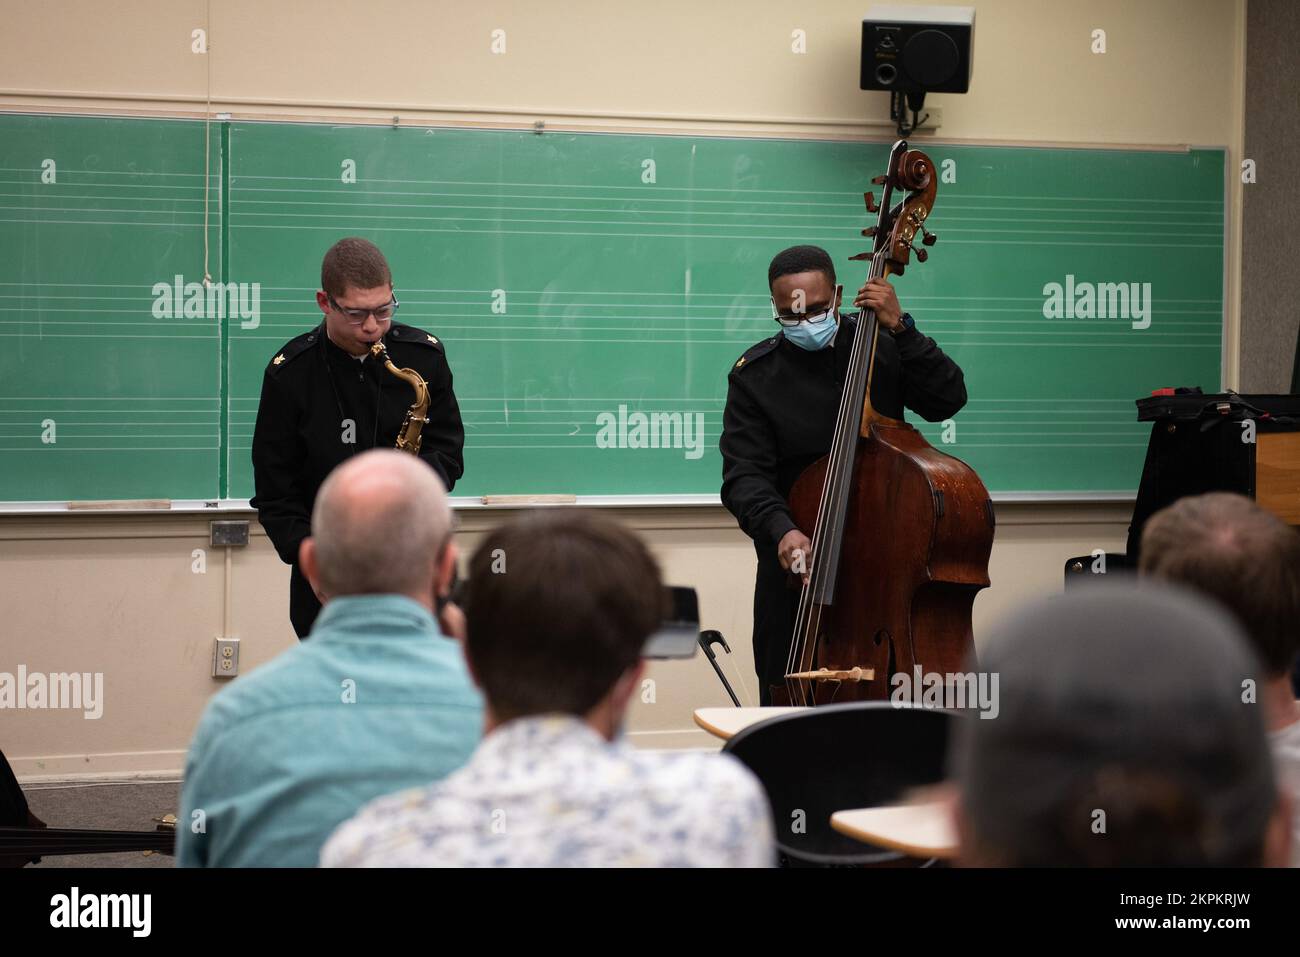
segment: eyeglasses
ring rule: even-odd
[[[774,298],[772,301],[775,321],[785,327],[793,327],[805,322],[812,324],[819,324],[835,316],[843,285],[836,285],[828,307],[823,311],[812,314],[781,314],[777,309]]]
[[[351,325],[363,325],[372,314],[379,321],[385,321],[391,318],[401,305],[394,296],[389,303],[374,309],[346,308],[339,305],[331,295],[327,295],[328,301],[333,308],[343,314]]]

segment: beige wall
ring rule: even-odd
[[[0,1],[0,109],[193,115],[210,108],[244,116],[337,117],[363,121],[524,125],[594,129],[669,129],[738,134],[890,137],[885,96],[857,91],[858,24],[868,0],[797,5],[769,0],[719,3],[673,0],[642,4],[589,0],[468,3],[210,0],[134,0],[130,3]],[[256,526],[252,546],[232,553],[228,578],[220,549],[209,549],[206,574],[191,572],[191,550],[206,546],[208,516],[0,516],[0,671],[103,671],[106,683],[105,717],[93,722],[71,712],[4,712],[0,717],[0,744],[24,778],[176,771],[206,697],[221,685],[209,676],[212,640],[223,631],[241,639],[244,672],[288,647],[287,573]],[[968,95],[931,97],[944,139],[1228,146],[1233,167],[1241,156],[1244,0],[985,0],[978,2],[974,82]],[[737,652],[723,665],[747,702],[757,698],[747,644],[754,554],[725,511],[705,508],[614,511],[649,537],[671,581],[698,586],[704,626],[723,630]],[[1028,597],[1059,591],[1063,559],[1095,549],[1122,550],[1129,509],[1121,505],[1001,504],[989,589],[975,603],[977,641],[993,618]],[[629,728],[638,742],[657,746],[706,746],[690,719],[692,708],[728,702],[703,657],[654,667],[656,702],[636,705]],[[1235,212],[1229,256],[1227,381],[1236,385],[1240,228]],[[510,514],[470,509],[462,514],[462,548],[471,548],[484,527]],[[190,31],[208,24],[212,47],[207,58],[190,53]],[[1107,31],[1108,53],[1091,55],[1088,36],[1096,27]],[[490,30],[506,29],[506,55],[490,54]],[[794,29],[807,31],[808,54],[789,52]],[[1239,186],[1234,185],[1229,209],[1239,209]],[[232,612],[223,625],[227,586]]]
[[[214,108],[269,112],[346,108],[388,121],[393,110],[421,116],[440,111],[537,117],[624,117],[639,126],[659,116],[780,122],[813,128],[830,123],[861,133],[866,119],[887,116],[886,97],[857,90],[860,19],[873,0],[827,0],[796,5],[784,0],[659,0],[650,4],[601,0],[492,0],[480,3],[419,0],[133,0],[52,0],[39,4],[6,0],[0,47],[0,89],[11,103],[48,104],[46,97],[110,99],[201,110],[210,88]],[[983,0],[977,6],[975,76],[970,94],[932,96],[932,105],[944,108],[944,137],[1128,143],[1228,145],[1234,140],[1239,103],[1242,3],[1230,0]],[[209,4],[210,57],[190,53],[190,31],[205,26]],[[1090,32],[1106,29],[1109,50],[1100,57],[1089,52]],[[506,30],[506,54],[490,53],[491,30]],[[791,32],[807,32],[807,54],[791,53]]]

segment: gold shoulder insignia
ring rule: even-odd
[[[433,344],[437,344],[439,340],[432,335],[427,335],[428,340]]]
[[[746,358],[742,355],[735,365],[735,368],[739,368],[743,366],[746,362]]]
[[[272,364],[277,366],[285,361],[285,357],[283,353],[281,353],[272,360]]]

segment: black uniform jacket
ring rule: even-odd
[[[393,448],[407,410],[414,400],[414,389],[371,357],[360,362],[330,341],[322,325],[289,341],[271,359],[265,371],[252,446],[255,493],[251,503],[282,560],[291,565],[290,618],[299,637],[305,637],[321,606],[297,565],[299,544],[310,534],[310,518],[317,491],[331,470],[354,454],[373,448]],[[443,345],[439,339],[416,327],[393,323],[383,340],[395,366],[413,369],[426,381],[430,395],[427,424],[423,427],[420,457],[439,473],[449,491],[463,472],[463,426]]]
[[[768,703],[768,686],[782,684],[800,591],[791,588],[777,557],[777,543],[795,526],[786,503],[791,487],[806,467],[829,452],[856,325],[856,314],[843,317],[832,348],[809,352],[787,341],[781,333],[752,347],[734,365],[729,376],[720,447],[723,460],[722,501],[754,542],[758,563],[754,605],[754,656],[764,704]],[[933,341],[914,328],[894,336],[882,329],[879,334],[871,390],[873,407],[882,415],[902,419],[905,406],[930,422],[952,417],[968,400],[962,371]],[[811,538],[813,528],[800,529]]]

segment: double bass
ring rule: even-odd
[[[813,529],[783,686],[772,688],[772,704],[812,705],[889,698],[893,674],[960,673],[973,657],[971,610],[976,593],[989,585],[988,564],[994,529],[994,513],[986,487],[969,465],[932,447],[911,424],[879,414],[872,406],[870,390],[878,331],[876,313],[868,308],[859,314],[830,452],[807,468],[792,486],[789,498],[791,516],[800,529]],[[891,150],[887,172],[871,181],[884,189],[878,206],[871,192],[865,194],[867,211],[878,214],[876,225],[861,232],[874,239],[872,251],[851,258],[870,261],[869,279],[903,274],[913,251],[921,263],[937,237],[924,226],[936,199],[937,179],[930,157],[899,139]],[[922,235],[922,249],[912,247],[916,235]]]

